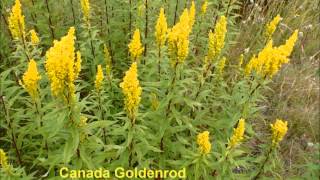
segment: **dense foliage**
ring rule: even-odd
[[[286,141],[286,137],[291,127],[295,128],[287,117],[261,118],[265,113],[265,106],[274,106],[266,103],[270,94],[275,93],[271,85],[282,69],[288,65],[297,48],[303,46],[304,32],[308,31],[304,16],[310,16],[310,23],[315,21],[319,14],[313,14],[316,2],[282,1],[219,1],[203,0],[199,1],[183,0],[172,1],[164,0],[130,0],[126,1],[114,0],[58,0],[54,1],[14,0],[0,1],[1,18],[0,49],[0,179],[59,179],[60,168],[93,170],[103,168],[113,171],[118,167],[126,169],[149,169],[186,170],[186,179],[236,179],[285,178],[282,170],[288,163],[281,158],[282,143]],[[318,158],[306,165],[296,165],[306,171],[295,174],[298,178],[315,179],[319,176]],[[296,10],[298,24],[286,24],[288,17],[285,10],[289,8]],[[314,144],[315,149],[310,156],[317,157],[318,144]],[[311,47],[305,51],[314,52],[315,47]],[[313,58],[318,57],[319,49],[317,50]],[[246,36],[250,32],[250,41]]]

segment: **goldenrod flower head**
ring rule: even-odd
[[[190,25],[189,22],[189,13],[187,9],[185,9],[180,17],[179,22],[169,31],[168,36],[168,46],[169,54],[171,58],[172,64],[183,63],[189,52],[189,35],[191,31]]]
[[[200,153],[205,154],[206,154],[210,153],[211,149],[211,144],[209,138],[209,132],[207,131],[205,131],[197,135],[197,143],[199,146]]]
[[[139,84],[139,81],[137,77],[138,76],[137,71],[137,63],[135,62],[133,62],[130,68],[126,73],[123,79],[123,82],[120,83],[120,86],[125,97],[124,99],[125,109],[129,118],[134,121],[135,119],[136,114],[141,98],[142,89]]]
[[[276,122],[275,123],[270,125],[271,126],[272,134],[272,143],[274,146],[278,145],[279,142],[282,141],[282,140],[286,133],[288,129],[287,125],[287,121],[279,120],[281,119],[276,119]]]
[[[193,1],[192,0],[191,6],[189,10],[189,22],[190,30],[191,30],[193,25],[195,21],[196,10],[195,6],[195,2]]]
[[[6,154],[3,149],[0,148],[0,164],[3,169],[8,169],[9,167],[8,159],[7,158]]]
[[[16,0],[14,6],[12,7],[11,12],[8,18],[8,20],[9,28],[13,38],[23,40],[25,37],[25,28],[24,15],[22,15],[21,5],[20,0]]]
[[[101,65],[98,65],[97,68],[97,72],[95,82],[95,87],[97,91],[100,91],[102,83],[104,77]]]
[[[226,57],[222,57],[218,63],[217,66],[217,70],[220,75],[222,75],[225,67],[226,61]]]
[[[206,14],[208,3],[208,2],[209,1],[205,0],[204,1],[201,7],[201,13],[202,15]]]
[[[245,119],[241,118],[238,123],[237,128],[234,128],[233,130],[233,134],[228,144],[228,148],[232,148],[239,144],[243,139],[244,134],[245,130]]]
[[[225,42],[225,37],[227,30],[227,22],[225,16],[221,16],[217,23],[216,23],[214,32],[210,31],[209,34],[209,39],[208,52],[207,56],[212,60],[215,60],[219,55],[221,51],[224,46]]]
[[[253,56],[247,65],[245,71],[246,75],[250,75],[252,71],[254,71],[259,75],[263,77],[268,77],[272,78],[279,70],[281,68],[282,64],[288,63],[289,61],[288,57],[289,57],[292,51],[298,35],[298,31],[296,30],[292,35],[286,42],[285,44],[278,47],[273,47],[272,42],[272,40],[270,40],[261,52],[259,52],[258,56]]]
[[[36,99],[38,96],[38,82],[41,78],[41,77],[38,72],[37,68],[37,64],[36,63],[32,58],[29,63],[27,71],[24,73],[23,78],[22,76],[23,81],[22,85],[33,99]]]
[[[166,18],[164,13],[164,9],[162,8],[161,7],[158,19],[156,25],[155,30],[156,28],[155,34],[157,43],[159,48],[161,48],[164,44],[166,40],[166,36],[167,32],[168,31]]]
[[[277,49],[278,50],[281,55],[282,53],[282,55],[287,57],[291,55],[293,48],[298,38],[298,30],[295,30],[291,36],[289,38],[284,45],[279,46]]]
[[[128,44],[130,54],[132,61],[137,61],[139,57],[140,57],[144,50],[144,46],[143,48],[141,41],[140,40],[140,33],[139,29],[136,29],[133,35],[133,37],[129,45]]]
[[[75,40],[75,34],[74,36],[75,31],[74,27],[71,27],[68,32],[66,36],[62,37],[60,41],[55,40],[53,46],[46,53],[46,59],[45,66],[51,85],[51,90],[53,95],[57,97],[61,97],[65,100],[69,100],[66,98],[73,98],[75,91],[75,87],[74,82],[78,75],[80,71],[81,56],[79,52],[77,54],[77,61],[75,58],[75,50],[74,46]]]
[[[30,35],[30,39],[32,44],[35,45],[39,44],[40,40],[35,30],[33,29],[29,31]]]
[[[268,40],[269,39],[272,37],[272,36],[277,27],[277,26],[281,20],[282,19],[279,14],[271,21],[271,22],[266,25],[265,34]]]
[[[80,2],[84,18],[84,20],[88,23],[89,23],[90,11],[90,4],[89,0],[81,0]]]

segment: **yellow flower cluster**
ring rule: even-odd
[[[298,31],[296,30],[286,42],[285,44],[278,47],[273,47],[272,40],[270,40],[264,48],[258,55],[257,57],[255,56],[254,55],[246,66],[245,71],[246,75],[250,75],[251,72],[254,71],[259,75],[263,77],[269,77],[271,78],[278,72],[282,65],[289,62],[288,56],[290,56],[298,36]]]
[[[35,30],[33,29],[29,31],[30,35],[30,39],[32,44],[35,45],[39,44],[40,40]]]
[[[201,13],[202,15],[206,14],[208,4],[207,0],[204,0],[204,1],[201,7]]]
[[[11,10],[10,16],[8,18],[8,22],[10,31],[13,37],[13,38],[17,39],[24,40],[25,36],[25,28],[24,15],[22,15],[21,5],[20,0],[16,0],[14,5]]]
[[[123,93],[125,97],[124,101],[125,107],[126,113],[127,111],[128,116],[131,120],[135,121],[136,111],[137,113],[138,108],[141,98],[142,89],[139,84],[139,81],[137,77],[138,76],[137,71],[137,63],[135,62],[133,62],[130,68],[126,73],[123,79],[123,82],[120,83],[120,87],[122,88]]]
[[[32,58],[29,63],[27,71],[24,73],[23,78],[22,76],[23,81],[22,85],[33,99],[36,99],[38,96],[38,82],[41,78],[41,77],[38,72],[37,68],[37,64],[36,63]]]
[[[6,154],[3,149],[0,148],[0,164],[3,169],[8,169],[9,167],[9,166]]]
[[[164,13],[164,9],[162,8],[161,7],[160,12],[156,25],[155,30],[156,28],[155,34],[157,43],[159,48],[161,48],[164,44],[166,40],[166,36],[167,32],[168,31],[166,18]]]
[[[136,29],[133,35],[133,37],[131,41],[128,46],[129,48],[130,55],[133,62],[137,61],[139,57],[140,57],[144,50],[144,46],[143,48],[142,45],[140,38],[140,33],[139,29]]]
[[[281,18],[279,14],[278,14],[271,22],[266,25],[265,32],[265,36],[266,34],[267,39],[270,39],[272,36],[277,27],[277,26],[281,20]]]
[[[193,0],[190,8],[189,11],[189,22],[190,32],[193,26],[194,25],[196,12],[195,3]]]
[[[282,141],[282,140],[286,133],[288,129],[287,125],[287,121],[279,120],[281,119],[276,119],[276,122],[275,123],[270,125],[271,126],[272,134],[272,143],[274,146],[278,145],[279,142]]]
[[[197,143],[199,146],[200,153],[205,154],[206,154],[210,153],[211,149],[211,144],[209,138],[209,132],[207,131],[205,131],[197,135]]]
[[[227,24],[226,17],[222,15],[215,26],[215,29],[213,33],[210,29],[209,36],[209,40],[208,51],[207,55],[210,60],[215,60],[219,55],[221,51],[224,46],[225,42],[225,37],[227,30]]]
[[[220,76],[221,74],[222,76],[225,67],[226,61],[226,57],[222,57],[217,65],[217,70]]]
[[[75,58],[75,50],[74,46],[75,42],[75,34],[74,36],[75,31],[74,27],[71,27],[68,32],[66,36],[62,37],[60,41],[55,40],[53,46],[46,53],[46,59],[45,66],[49,79],[51,83],[51,90],[53,95],[57,97],[61,97],[65,100],[70,100],[74,97],[75,89],[74,81],[78,76],[81,69],[81,55],[78,51]]]
[[[228,144],[228,148],[233,148],[240,143],[243,139],[244,134],[245,130],[245,119],[241,118],[238,123],[237,128],[234,128],[232,138],[231,136],[230,140]]]
[[[104,57],[106,65],[106,75],[109,79],[111,75],[111,73],[112,63],[110,54],[108,49],[106,45],[104,45]]]
[[[90,8],[90,4],[89,0],[81,0],[80,2],[82,10],[84,16],[84,20],[87,21],[85,22],[89,24]]]
[[[189,35],[191,31],[189,14],[188,9],[185,9],[180,17],[179,22],[169,31],[168,36],[168,46],[169,54],[171,58],[172,64],[183,63],[189,52]]]
[[[97,91],[100,91],[102,83],[104,77],[101,65],[98,65],[97,68],[97,72],[95,80],[95,87]]]

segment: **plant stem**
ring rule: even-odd
[[[5,103],[2,95],[0,95],[0,99],[3,105],[3,110],[4,108],[5,115],[9,128],[11,131],[12,144],[15,149],[18,160],[19,165],[22,166],[22,162],[23,163],[21,158],[21,154],[17,146],[16,139],[15,134],[14,136],[14,131],[9,114],[9,110],[6,108],[6,104]]]
[[[147,46],[148,30],[148,0],[145,0],[145,43],[144,52],[144,56],[146,56],[147,50]],[[145,62],[143,59],[143,64],[145,64]]]
[[[176,0],[176,3],[174,16],[174,20],[173,24],[175,24],[176,23],[177,15],[178,8],[179,0]]]
[[[74,27],[76,25],[75,14],[73,4],[73,0],[70,0],[71,7],[72,13],[73,21]]]
[[[104,120],[104,113],[102,108],[101,97],[101,92],[99,89],[98,94],[98,100],[99,108],[101,116],[101,119]],[[104,142],[106,145],[106,132],[104,127],[103,129],[103,136]]]
[[[159,45],[158,52],[158,69],[159,83],[161,80],[161,48]]]
[[[51,18],[49,5],[48,0],[45,0],[46,4],[46,8],[48,13],[48,17],[49,27],[53,41],[55,38],[55,34],[54,33],[52,19]]]
[[[264,168],[270,157],[271,153],[273,149],[273,147],[271,144],[270,148],[267,153],[266,159],[265,159],[260,167],[258,172],[256,176],[254,176],[252,180],[257,180],[261,174],[262,173],[263,173]]]

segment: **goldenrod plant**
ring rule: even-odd
[[[115,1],[99,0],[37,1],[1,0],[0,8],[0,179],[171,179],[203,180],[220,179],[317,179],[319,175],[319,133],[316,128],[319,123],[318,103],[319,95],[319,51],[317,38],[320,34],[315,1],[255,1],[171,0]]]

